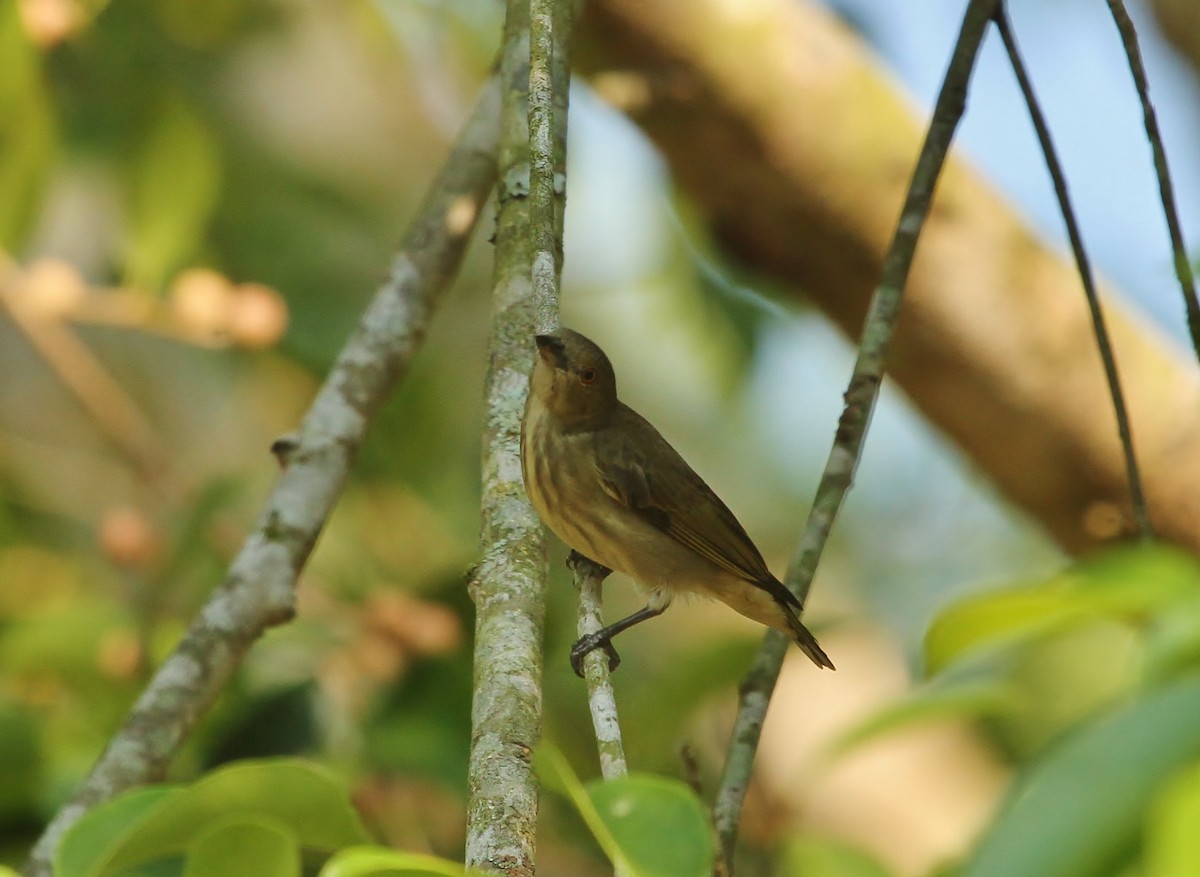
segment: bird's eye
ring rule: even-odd
[[[596,380],[597,374],[596,369],[592,368],[585,368],[580,373],[580,379],[583,384],[588,385],[592,384]]]

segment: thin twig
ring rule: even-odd
[[[806,598],[825,543],[851,483],[883,376],[887,348],[899,314],[903,293],[920,234],[932,200],[934,188],[965,105],[968,84],[986,27],[999,0],[970,0],[934,110],[880,278],[871,298],[853,374],[845,395],[845,406],[803,535],[788,571],[787,584],[802,601]],[[714,819],[725,867],[732,873],[738,825],[764,718],[789,643],[781,633],[769,631],[750,672],[741,686],[738,712],[731,737],[726,764],[714,806]]]
[[[19,271],[0,253],[0,301],[18,328],[64,386],[77,400],[99,430],[128,462],[146,483],[169,493],[169,456],[163,443],[145,414],[74,330],[58,315],[43,313],[22,300]]]
[[[562,260],[561,237],[561,212],[556,216],[555,167],[556,155],[554,133],[556,126],[565,132],[565,119],[555,113],[555,88],[569,88],[569,71],[562,67],[555,76],[556,53],[555,8],[561,0],[530,0],[529,106],[530,184],[529,212],[531,237],[534,248],[531,271],[535,312],[535,325],[538,332],[552,332],[559,324],[559,281]]]
[[[628,773],[614,692],[611,682],[607,653],[597,648],[584,656],[582,664],[588,691],[588,699],[597,745],[602,777],[607,781],[624,776]],[[572,567],[579,600],[577,631],[581,638],[602,630],[602,583],[608,571],[582,556],[572,553]]]
[[[1111,343],[1092,272],[1075,215],[1071,205],[1065,176],[1053,145],[1052,139],[1015,41],[1003,3],[996,8],[994,18],[1027,106],[1051,176],[1089,308],[1098,347],[1112,399],[1130,492],[1133,517],[1140,539],[1151,540],[1153,534],[1133,445],[1132,432]]]
[[[233,560],[226,577],[192,623],[181,642],[160,667],[73,798],[57,813],[35,846],[24,872],[31,877],[47,877],[59,838],[89,808],[129,788],[161,779],[172,757],[214,701],[250,646],[267,629],[294,616],[294,585],[333,506],[373,416],[390,395],[423,341],[427,321],[439,295],[456,273],[476,219],[494,181],[499,82],[494,76],[485,87],[480,102],[407,232],[386,281],[375,296],[321,388],[295,436],[277,442],[274,449],[284,469],[256,525]]]
[[[477,609],[472,743],[468,767],[469,794],[465,861],[468,866],[524,877],[534,875],[538,787],[530,755],[541,734],[542,641],[547,573],[545,533],[523,490],[519,449],[520,426],[533,358],[533,334],[557,327],[559,259],[555,258],[556,241],[561,241],[561,198],[555,199],[554,170],[565,167],[567,59],[573,0],[561,0],[530,10],[530,0],[508,0],[501,59],[502,101],[499,171],[501,180],[493,284],[493,324],[485,392],[487,412],[484,439],[481,537],[483,560],[469,588]],[[530,38],[531,11],[536,18],[537,42]]]
[[[1150,99],[1148,80],[1139,47],[1136,31],[1122,0],[1108,0],[1108,5],[1119,32],[1142,107],[1146,132],[1152,149],[1153,159],[1173,252],[1175,270],[1183,295],[1189,331],[1196,353],[1200,358],[1200,301],[1197,297],[1194,274],[1185,245],[1163,142],[1158,126],[1155,111]]]
[[[557,0],[531,0],[530,119],[531,169],[530,198],[531,231],[535,249],[532,270],[537,331],[550,331],[558,326],[559,302],[558,280],[562,262],[562,224],[565,190],[565,142],[569,71],[563,51],[555,47],[569,44],[560,31],[573,25],[574,3]],[[606,780],[625,775],[627,771],[616,704],[604,653],[594,651],[585,656],[583,667],[602,774]],[[577,625],[580,637],[602,629],[602,569],[590,562],[572,564],[579,601]],[[564,15],[568,21],[555,21]]]

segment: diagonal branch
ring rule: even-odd
[[[598,649],[585,654],[582,664],[602,776],[606,781],[627,775],[628,771],[607,654]],[[603,627],[601,607],[602,583],[610,571],[573,552],[568,563],[572,566],[579,599],[577,631],[579,638],[599,632]]]
[[[479,103],[407,232],[386,281],[372,301],[313,402],[297,433],[272,447],[284,469],[255,527],[234,559],[226,577],[192,623],[182,641],[159,668],[73,798],[55,816],[36,845],[24,872],[31,877],[47,877],[59,838],[89,808],[129,788],[161,779],[172,757],[214,701],[250,646],[266,629],[292,619],[295,583],[333,506],[375,413],[391,394],[423,340],[426,324],[438,297],[456,273],[480,210],[495,180],[495,154],[499,84],[494,76],[485,87]]]
[[[882,274],[871,298],[854,369],[845,397],[846,403],[803,535],[787,575],[787,584],[803,602],[808,592],[832,525],[851,485],[872,412],[882,382],[887,349],[894,330],[918,239],[929,211],[933,193],[955,131],[964,110],[969,81],[988,22],[999,0],[971,0],[935,105],[932,118],[884,264]],[[738,825],[764,718],[787,648],[787,640],[781,633],[769,632],[750,672],[742,686],[726,764],[714,807],[714,819],[726,868],[732,873]]]

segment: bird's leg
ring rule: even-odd
[[[604,648],[609,657],[609,672],[614,671],[621,661],[610,641],[614,636],[639,623],[662,614],[666,610],[666,605],[655,607],[648,605],[642,609],[596,632],[580,638],[572,647],[570,657],[572,667],[578,676],[583,677],[582,660],[590,652],[597,648]]]
[[[576,576],[576,587],[584,577],[593,576],[601,583],[613,571],[575,550],[571,549],[566,560],[566,564]],[[604,641],[593,646],[579,655],[580,663],[584,654],[599,646],[604,648],[609,660],[609,669],[611,673],[619,664],[620,658],[610,641]],[[575,651],[584,640],[580,640],[573,648],[571,661],[576,673],[582,677],[581,666],[574,657]]]

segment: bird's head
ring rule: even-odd
[[[561,328],[552,333],[535,336],[538,358],[532,375],[530,391],[567,429],[577,428],[584,429],[603,424],[617,408],[616,380],[611,363],[603,351],[591,340],[572,330]]]

